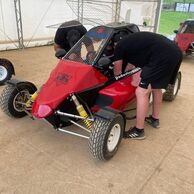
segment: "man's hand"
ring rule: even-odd
[[[54,43],[54,49],[56,52],[61,49],[63,49],[59,46],[61,45],[57,45],[59,44]]]
[[[118,75],[122,74],[122,68],[123,60],[117,60],[119,61],[115,61],[114,64],[114,76],[118,76]]]

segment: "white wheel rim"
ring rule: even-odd
[[[109,135],[107,143],[107,148],[109,152],[112,152],[115,148],[117,145],[120,138],[121,130],[121,126],[119,124],[115,124],[112,128]]]
[[[1,81],[5,80],[8,74],[8,73],[7,69],[3,66],[0,66],[0,81]]]
[[[173,95],[176,95],[177,92],[179,87],[179,79],[177,78],[174,86]]]

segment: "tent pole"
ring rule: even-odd
[[[21,9],[21,7],[20,0],[14,0],[14,4],[16,19],[16,23],[18,38],[18,48],[23,49],[24,47],[23,33],[22,24]]]

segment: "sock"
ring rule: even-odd
[[[155,121],[160,120],[158,119],[157,119],[152,116],[150,117]]]
[[[144,128],[140,129],[136,127],[134,127],[138,130],[136,131],[140,131],[140,133],[143,129],[144,131]]]

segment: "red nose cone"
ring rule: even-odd
[[[36,110],[33,110],[31,111],[35,113],[33,115],[38,118],[44,118],[48,116],[52,113],[52,109],[47,105],[41,105],[37,106],[38,108],[38,110],[34,111]]]

